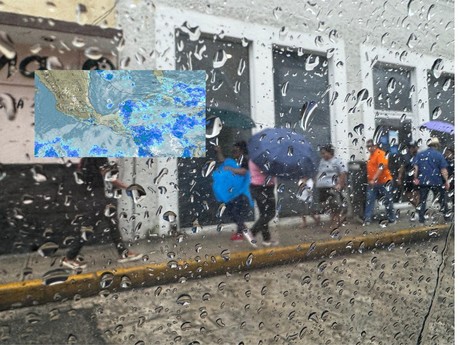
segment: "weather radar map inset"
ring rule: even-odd
[[[205,157],[205,141],[206,121],[205,117],[206,97],[205,71],[145,70],[141,71],[111,70],[77,71],[35,71],[35,157]]]

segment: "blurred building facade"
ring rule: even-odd
[[[89,2],[76,2],[70,7],[56,2],[40,10],[19,9],[6,0],[1,10],[27,18],[31,14],[85,25],[94,24],[112,28],[109,35],[104,36],[102,27],[97,29],[109,45],[100,48],[115,66],[126,69],[203,69],[207,71],[207,106],[209,113],[228,113],[237,118],[248,116],[256,123],[254,128],[239,126],[237,121],[225,124],[217,140],[228,154],[232,142],[248,139],[254,132],[266,127],[283,126],[304,134],[315,145],[331,143],[337,148],[337,155],[346,161],[366,160],[365,141],[376,136],[389,150],[401,150],[404,144],[418,140],[423,148],[430,133],[419,128],[423,123],[435,119],[454,123],[454,1],[444,0],[435,3],[387,1],[383,4],[376,1],[319,1],[287,2],[254,0],[250,2],[240,1],[184,1],[172,4],[168,1],[104,1],[96,8]],[[179,225],[188,229],[199,224],[206,229],[216,229],[218,204],[213,200],[210,177],[203,176],[202,169],[206,162],[215,159],[210,143],[207,157],[196,159],[121,159],[123,179],[146,187],[148,195],[140,204],[134,205],[128,199],[120,201],[120,209],[134,214],[123,226],[126,238],[167,233],[171,224],[161,216],[169,210],[177,214]],[[280,216],[297,218],[300,208],[295,198],[295,181],[285,181],[286,188],[277,198],[283,200]],[[300,127],[302,105],[311,100],[318,105],[307,120],[307,130]],[[83,47],[81,56],[59,57],[78,69],[85,58]],[[18,154],[20,161],[6,160],[3,164],[36,164],[33,160],[23,161],[27,150]],[[32,42],[15,38],[24,45],[24,55],[36,50]],[[161,186],[153,185],[153,180],[165,167],[168,172],[161,180]],[[27,126],[27,139],[31,134],[31,116],[29,110],[27,124],[21,125],[21,134]],[[121,30],[123,38],[118,41],[109,38]],[[41,22],[51,34],[58,28]],[[146,211],[151,215],[137,226]],[[17,27],[28,27],[20,19]],[[18,95],[24,93],[24,86],[19,86]],[[57,46],[49,55],[64,48]],[[31,103],[32,89],[26,94]],[[443,137],[446,142],[453,138]]]

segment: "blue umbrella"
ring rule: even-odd
[[[318,155],[305,137],[289,129],[283,128],[268,128],[252,136],[248,143],[248,150],[249,158],[267,174],[273,176],[295,178],[305,177],[312,178],[316,175],[319,159]]]
[[[438,121],[430,121],[425,123],[420,127],[428,128],[426,129],[434,130],[445,133],[450,133],[448,134],[454,135],[454,125],[451,124],[446,122]]]

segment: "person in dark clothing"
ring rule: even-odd
[[[402,158],[402,163],[398,172],[398,176],[397,183],[399,186],[403,186],[406,196],[411,204],[415,207],[417,207],[419,203],[419,187],[414,184],[414,160],[418,151],[418,147],[416,143],[407,145],[407,152]]]
[[[271,240],[271,236],[268,223],[275,217],[276,209],[276,204],[274,191],[276,180],[275,178],[268,178],[255,163],[249,160],[249,167],[251,178],[250,190],[253,198],[256,202],[259,210],[259,218],[254,224],[250,232],[244,232],[243,234],[254,247],[256,243],[255,237],[260,231],[263,239],[262,245],[267,246],[277,245],[279,242]]]
[[[447,147],[444,152],[444,156],[448,164],[447,170],[448,174],[448,178],[450,183],[450,189],[449,194],[452,204],[452,205],[454,209],[455,201],[455,178],[454,174],[455,174],[454,152],[454,148],[453,146],[451,147]]]
[[[74,240],[62,261],[62,265],[74,269],[83,268],[87,266],[84,262],[77,260],[77,256],[87,240],[87,235],[95,231],[101,230],[102,221],[104,218],[104,212],[108,204],[105,194],[105,184],[104,180],[109,180],[112,185],[117,188],[124,189],[128,188],[125,184],[116,178],[115,166],[110,166],[107,158],[82,158],[78,169],[83,181],[82,186],[82,196],[78,203],[78,208],[83,214],[79,230],[80,234]],[[124,262],[137,260],[141,258],[142,254],[133,253],[124,246],[121,236],[116,225],[112,221],[109,228],[110,234],[120,256],[119,262]]]
[[[233,241],[243,241],[243,232],[249,232],[244,220],[247,213],[248,203],[247,198],[243,193],[241,195],[226,203],[226,208],[230,215],[230,219],[237,224],[237,231],[233,233],[230,239]],[[241,141],[234,144],[232,150],[232,158],[238,163],[238,168],[226,167],[223,169],[228,170],[237,175],[245,176],[248,171],[247,146],[245,141]],[[216,155],[219,162],[224,162],[225,158],[219,145],[215,147]]]
[[[447,162],[443,156],[438,150],[440,146],[439,139],[435,137],[432,137],[428,145],[428,149],[417,154],[414,161],[415,170],[414,175],[414,184],[420,186],[419,223],[425,223],[425,216],[427,197],[430,190],[436,195],[439,195],[439,200],[441,207],[441,211],[444,214],[445,220],[448,220],[448,211],[446,193],[449,190],[450,186],[447,169],[448,165]]]

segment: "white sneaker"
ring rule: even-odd
[[[253,235],[252,234],[250,230],[247,229],[243,231],[243,235],[247,240],[253,247],[257,247],[257,242]]]

